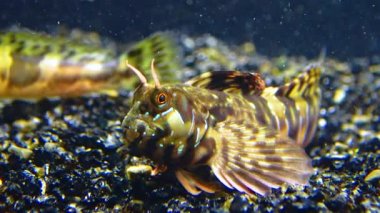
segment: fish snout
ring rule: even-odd
[[[123,121],[122,123],[122,127],[124,130],[124,135],[127,142],[132,142],[138,140],[136,139],[141,140],[144,135],[147,128],[147,123],[141,119],[134,117],[126,116]]]

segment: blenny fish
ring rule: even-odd
[[[151,57],[157,58],[159,72],[165,76],[165,80],[172,82],[178,80],[178,73],[174,72],[179,66],[175,59],[177,54],[174,43],[167,33],[156,33],[142,41],[135,44],[126,50],[119,54],[116,50],[79,42],[78,40],[71,39],[61,36],[51,36],[46,34],[23,30],[24,31],[8,31],[0,32],[0,97],[11,98],[39,98],[53,96],[76,96],[91,92],[121,88],[135,88],[137,80],[133,74],[127,68],[124,62],[126,61],[143,70],[149,69]]]
[[[279,188],[283,183],[305,185],[313,172],[311,160],[303,149],[310,143],[316,130],[320,100],[319,79],[322,67],[318,64],[306,66],[304,73],[285,85],[277,87],[267,87],[260,74],[236,71],[229,71],[207,72],[182,84],[160,84],[152,62],[151,69],[155,84],[149,84],[144,75],[131,65],[127,65],[140,77],[141,85],[134,91],[133,104],[130,110],[122,122],[125,138],[125,142],[131,155],[148,157],[156,163],[156,167],[152,172],[157,173],[167,170],[173,171],[181,184],[190,193],[195,195],[203,191],[212,193],[219,189],[215,185],[201,178],[197,173],[197,169],[205,165],[211,167],[211,171],[222,184],[226,187],[250,194],[266,195],[273,188]]]

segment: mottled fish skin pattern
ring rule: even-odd
[[[65,97],[82,95],[86,93],[113,89],[126,88],[128,89],[135,88],[138,83],[137,78],[127,69],[126,64],[127,61],[142,70],[146,70],[146,64],[149,64],[152,58],[156,58],[157,68],[160,73],[166,77],[166,81],[171,82],[179,79],[174,70],[178,69],[178,64],[175,59],[175,46],[170,37],[164,33],[157,33],[132,46],[122,54],[118,54],[115,50],[108,49],[93,45],[87,44],[60,36],[51,36],[46,34],[30,31],[5,31],[0,33],[0,97],[5,98],[18,98],[35,99],[53,96],[61,96]]]
[[[313,172],[310,159],[305,152],[303,148],[309,144],[315,132],[320,103],[319,78],[322,69],[318,64],[306,67],[304,73],[289,83],[279,87],[266,87],[259,75],[243,73],[235,71],[206,73],[189,81],[185,84],[165,85],[158,88],[152,85],[142,85],[136,89],[132,107],[124,119],[122,124],[125,131],[125,140],[132,155],[148,157],[158,164],[158,168],[166,167],[174,171],[178,179],[187,191],[195,195],[203,191],[212,193],[218,190],[215,186],[203,180],[193,172],[198,166],[205,165],[209,166],[219,181],[229,188],[250,194],[256,193],[263,195],[269,193],[271,188],[279,188],[283,183],[305,185]],[[227,85],[223,79],[231,83],[233,89],[228,89]],[[254,85],[246,86],[247,81]],[[238,79],[233,80],[235,75]],[[239,88],[238,82],[242,83]]]

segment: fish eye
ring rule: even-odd
[[[161,105],[166,103],[167,102],[167,98],[168,98],[166,93],[162,92],[161,92],[157,94],[156,97],[156,103],[160,104]]]

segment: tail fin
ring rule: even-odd
[[[151,75],[150,68],[150,64],[153,58],[155,59],[155,67],[160,77],[160,82],[174,82],[179,81],[181,76],[178,70],[180,66],[178,58],[178,50],[175,43],[173,37],[168,33],[161,33],[156,33],[132,46],[126,53],[121,55],[119,59],[121,66],[127,61],[138,69],[143,72],[147,79],[152,80]],[[126,67],[120,67],[120,70],[125,70]]]
[[[288,83],[283,86],[279,87],[275,94],[275,95],[279,96],[283,96],[295,99],[295,98],[302,97],[308,97],[316,95],[319,93],[319,81],[322,68],[319,64],[314,64],[310,65],[305,68],[306,71],[292,81]]]

